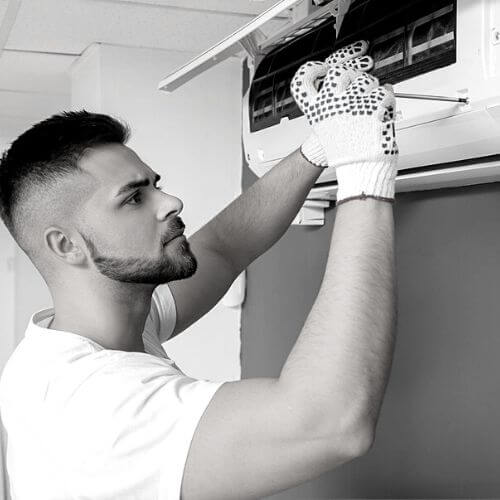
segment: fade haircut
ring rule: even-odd
[[[79,167],[78,162],[88,148],[114,143],[125,144],[130,136],[130,130],[127,124],[107,115],[82,111],[60,113],[34,125],[15,140],[0,158],[0,217],[17,243],[33,262],[46,280],[50,271],[43,262],[43,231],[51,224],[61,224],[64,228],[75,222],[74,218],[93,184],[91,176]]]

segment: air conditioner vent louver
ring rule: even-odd
[[[372,73],[379,78],[381,84],[388,82],[394,84],[448,65],[456,63],[456,0],[435,0],[431,2],[423,0],[416,0],[405,2],[393,1],[359,0],[353,2],[348,13],[345,17],[337,39],[337,46],[341,47],[359,39],[369,40],[371,44],[369,53],[375,61],[375,67]]]
[[[320,23],[301,36],[294,37],[292,41],[273,50],[262,60],[255,73],[250,94],[250,121],[251,131],[256,131],[279,123],[284,116],[292,119],[302,115],[290,92],[290,82],[300,65],[309,60],[324,60],[333,50],[335,39],[334,18],[329,14],[327,19],[322,19]]]

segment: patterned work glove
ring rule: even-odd
[[[394,123],[395,99],[391,86],[379,87],[377,78],[345,66],[334,66],[329,69],[320,92],[315,88],[314,82],[318,75],[318,70],[314,63],[306,64],[297,73],[291,83],[292,93],[299,106],[306,116],[325,151],[328,165],[335,167],[338,182],[337,205],[346,200],[369,197],[393,202],[398,152],[395,136]]]
[[[336,51],[323,62],[317,61],[306,63],[300,67],[297,73],[306,67],[310,67],[312,71],[314,78],[324,78],[330,66],[340,65],[345,68],[352,68],[361,71],[368,71],[372,69],[374,64],[373,59],[365,55],[368,49],[369,44],[365,41],[358,41]],[[318,140],[314,130],[301,147],[301,152],[309,162],[319,167],[327,168],[328,166],[325,152]],[[292,94],[297,102],[297,97],[293,95],[293,89]]]

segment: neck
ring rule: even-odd
[[[134,294],[129,287],[128,294],[124,289],[120,292],[103,289],[84,291],[80,293],[75,293],[53,294],[55,315],[49,327],[51,329],[71,332],[90,339],[107,349],[135,352],[145,352],[142,336],[146,320],[150,310],[153,287],[151,285],[147,291],[139,285],[135,285]]]

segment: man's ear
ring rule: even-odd
[[[47,247],[57,258],[69,264],[80,264],[85,257],[79,246],[60,228],[56,227],[50,227],[45,232],[44,236]]]

